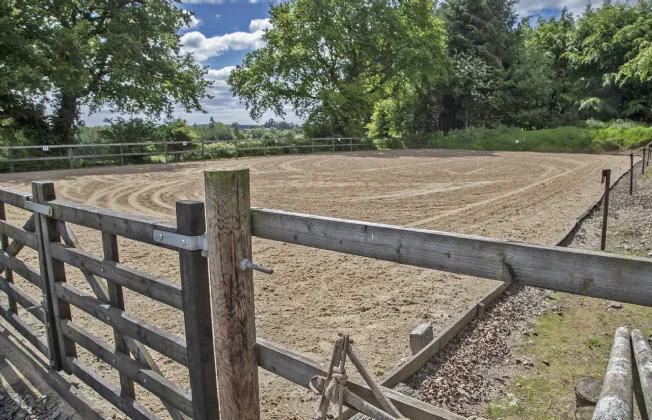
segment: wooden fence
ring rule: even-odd
[[[4,154],[4,158],[0,160],[0,170],[14,172],[17,164],[32,164],[40,162],[67,162],[70,168],[76,168],[76,162],[101,160],[115,164],[124,165],[129,163],[130,159],[160,157],[166,162],[172,159],[206,160],[224,157],[241,157],[255,155],[328,152],[363,150],[375,149],[374,139],[345,137],[341,138],[279,139],[208,140],[188,141],[79,144],[54,145],[8,146],[0,146],[0,153]],[[229,150],[215,149],[211,145],[232,145]],[[379,139],[380,148],[384,150],[384,139]]]
[[[133,419],[151,419],[155,416],[136,401],[134,382],[161,399],[173,419],[191,418],[258,419],[260,415],[257,370],[259,366],[307,389],[312,376],[325,376],[324,365],[256,336],[253,297],[253,277],[250,270],[242,267],[243,260],[254,260],[251,249],[252,236],[409,265],[503,281],[506,285],[517,283],[583,295],[652,306],[652,260],[646,259],[440,232],[254,208],[249,206],[249,172],[245,170],[206,171],[206,215],[203,202],[177,201],[177,224],[57,200],[52,182],[33,182],[32,195],[0,187],[0,265],[5,269],[0,288],[9,297],[8,305],[0,305],[0,314],[49,361],[49,367],[43,370],[47,380],[87,418],[102,418],[102,414],[77,395],[71,397],[58,372],[62,370],[80,379],[105,399]],[[117,236],[179,252],[181,285],[120,264]],[[125,312],[122,288],[126,288],[184,312],[185,340]],[[403,416],[413,419],[462,419],[457,415],[393,391],[394,380],[386,383],[382,390]],[[190,392],[164,377],[145,346],[189,368]],[[76,323],[71,314],[71,305],[89,314],[114,329],[115,349]],[[84,348],[119,372],[120,388],[107,381],[77,358],[77,345]],[[73,224],[101,231],[104,256],[99,257],[85,251],[73,233]],[[91,296],[66,282],[65,264],[80,269],[93,291]],[[5,203],[34,213],[22,227],[6,222]],[[42,303],[20,290],[12,280],[15,273],[42,289]],[[370,387],[349,380],[348,389],[372,405],[380,406]],[[19,304],[46,326],[42,337],[17,313]],[[40,267],[32,267],[17,257],[24,246],[37,250]],[[428,358],[418,357],[412,364],[423,364]]]

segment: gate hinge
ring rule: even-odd
[[[158,243],[189,251],[194,251],[201,250],[205,254],[208,250],[208,244],[205,234],[197,236],[191,236],[165,231],[155,229],[153,232],[153,238],[156,243]]]

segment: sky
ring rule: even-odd
[[[242,103],[231,95],[226,82],[231,70],[242,61],[248,52],[263,46],[262,37],[266,29],[270,27],[269,16],[270,0],[184,0],[180,7],[194,14],[190,26],[182,28],[180,32],[183,52],[192,52],[198,63],[209,68],[207,77],[215,83],[209,92],[214,98],[204,100],[202,104],[206,113],[199,112],[187,113],[180,110],[173,115],[184,119],[191,124],[207,124],[211,116],[217,121],[226,123],[237,122],[241,124],[250,124],[254,123]],[[545,18],[558,15],[563,7],[567,7],[572,13],[580,14],[589,0],[522,0],[515,8],[521,16],[539,15]],[[88,126],[103,125],[105,118],[116,116],[107,111],[102,111],[91,115],[83,108],[82,117]],[[299,123],[302,121],[289,109],[285,121]],[[275,116],[271,114],[263,115],[262,122]],[[594,6],[602,2],[599,0],[594,2]]]

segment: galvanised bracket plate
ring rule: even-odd
[[[183,235],[171,232],[154,229],[153,232],[153,238],[155,242],[177,248],[190,251],[195,251],[200,250],[207,253],[208,247],[206,235],[194,236]]]
[[[30,196],[29,199],[24,202],[24,208],[33,212],[36,213],[43,214],[52,217],[53,213],[52,207],[34,202],[28,200],[32,200]]]

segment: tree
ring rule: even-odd
[[[4,0],[0,5],[0,119],[13,119],[16,129],[32,130],[36,143],[71,143],[78,123],[80,107],[84,105],[93,113],[101,108],[128,113],[144,112],[151,115],[171,114],[176,103],[188,111],[201,109],[200,100],[207,97],[206,89],[211,85],[204,78],[206,70],[195,64],[191,56],[181,54],[177,30],[190,21],[190,14],[176,7],[171,0],[116,0],[96,1]]]
[[[232,92],[244,102],[254,120],[259,120],[266,111],[273,111],[276,116],[284,117],[286,106],[291,106],[298,116],[306,119],[304,127],[309,136],[345,134],[358,135],[369,120],[376,102],[385,98],[392,92],[387,88],[404,79],[416,85],[429,84],[446,76],[447,64],[444,27],[442,22],[434,16],[434,6],[432,0],[408,0],[393,2],[382,0],[289,0],[270,7],[271,28],[264,35],[265,46],[248,54],[242,64],[232,71],[228,81]]]

